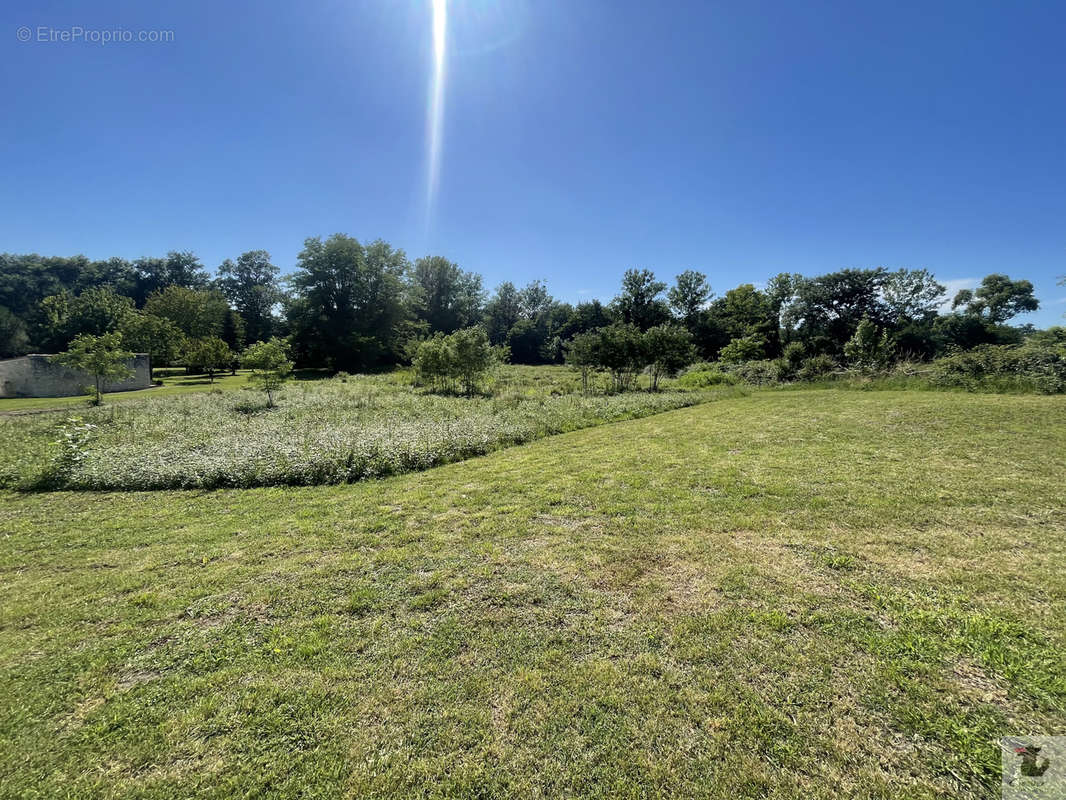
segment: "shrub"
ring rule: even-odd
[[[473,394],[486,374],[505,358],[505,351],[492,346],[483,328],[475,326],[457,331],[447,336],[438,334],[421,342],[416,346],[412,362],[417,382],[443,389],[450,389],[456,381],[466,394]]]
[[[584,394],[588,393],[590,374],[600,366],[600,336],[597,330],[577,334],[564,346],[566,363],[580,371],[582,384],[582,390]]]
[[[213,383],[214,374],[218,371],[232,365],[234,356],[228,345],[218,337],[211,336],[192,340],[189,345],[185,355],[186,362],[190,365],[202,368],[209,375],[209,381]]]
[[[849,365],[864,371],[870,371],[886,367],[891,360],[892,348],[891,340],[887,329],[879,332],[877,326],[865,316],[860,322],[854,334],[844,345],[844,353]]]
[[[598,330],[600,339],[598,349],[600,365],[611,373],[614,391],[625,391],[632,385],[636,372],[644,366],[643,357],[642,337],[640,331],[634,325],[617,323]]]
[[[740,381],[735,375],[716,369],[702,369],[694,371],[687,371],[677,379],[676,386],[687,389],[698,389],[721,385],[735,385]]]
[[[814,381],[829,375],[837,369],[837,365],[833,358],[825,354],[808,357],[802,361],[796,373],[797,380],[805,381]]]
[[[983,345],[933,361],[930,372],[930,380],[935,386],[963,388],[969,390],[1018,391],[1033,391],[1050,394],[1066,392],[1066,357],[1058,347],[1043,346],[1039,343],[1020,346],[998,345]]]
[[[765,358],[766,339],[762,335],[753,334],[747,336],[733,338],[719,353],[720,360],[727,363],[740,363]]]
[[[759,386],[772,385],[781,382],[785,370],[781,360],[752,360],[735,366],[732,371],[733,375],[742,382],[752,385]]]
[[[693,361],[694,353],[690,332],[679,326],[666,324],[650,328],[642,336],[643,359],[647,364],[652,380],[652,389],[657,390],[660,377],[672,375]]]

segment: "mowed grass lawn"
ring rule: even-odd
[[[1066,398],[891,392],[769,391],[563,435],[420,473],[344,486],[204,492],[0,494],[0,795],[7,797],[999,797],[999,736],[1066,731]]]

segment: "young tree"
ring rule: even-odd
[[[293,364],[288,357],[288,348],[284,340],[275,337],[267,341],[256,342],[247,348],[242,355],[241,361],[244,367],[253,370],[249,379],[267,394],[267,407],[274,408],[274,394],[291,376]]]
[[[271,263],[269,251],[253,250],[241,254],[235,262],[228,259],[217,269],[220,277],[218,284],[227,299],[243,320],[245,333],[249,342],[265,341],[270,337],[276,324],[273,311],[280,301],[282,294],[279,284],[280,269]]]
[[[600,366],[608,370],[612,377],[613,388],[617,391],[624,391],[631,386],[636,372],[644,366],[641,332],[635,325],[618,323],[599,330],[600,339],[598,349]]]
[[[412,360],[417,382],[424,385],[428,384],[437,389],[447,389],[454,370],[455,356],[449,340],[444,334],[439,333],[418,343],[415,350]]]
[[[209,381],[213,383],[214,373],[226,368],[232,363],[234,355],[227,344],[218,337],[204,337],[190,341],[186,352],[185,359],[189,366],[201,367],[209,376]]]
[[[455,375],[460,381],[466,394],[471,394],[476,390],[479,382],[497,363],[498,353],[492,346],[483,328],[476,326],[457,331],[449,337],[452,351],[455,359]]]
[[[87,373],[94,377],[94,388],[93,405],[100,405],[102,401],[102,386],[104,382],[120,380],[131,377],[133,373],[127,362],[133,357],[133,353],[123,349],[122,334],[115,332],[96,336],[85,334],[77,336],[72,342],[68,351],[52,357],[53,361],[69,368]]]
[[[665,324],[650,328],[643,335],[642,342],[644,357],[652,377],[652,390],[657,391],[660,378],[667,375],[672,375],[692,362],[694,358],[694,351],[691,334],[685,329],[677,325]]]
[[[565,346],[565,357],[566,363],[580,371],[582,382],[582,391],[587,395],[589,387],[589,378],[592,372],[600,363],[599,347],[600,343],[600,334],[596,329],[576,334]]]
[[[891,357],[891,340],[887,329],[879,332],[876,325],[870,319],[864,318],[858,325],[854,334],[844,346],[844,354],[850,365],[866,370],[881,368],[887,365]]]
[[[467,394],[472,394],[487,372],[503,359],[501,350],[492,346],[484,330],[479,325],[457,331],[447,336],[439,334],[422,342],[417,346],[413,360],[416,374],[421,382],[448,388],[453,380],[457,380]]]

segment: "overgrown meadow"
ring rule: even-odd
[[[267,408],[263,394],[250,390],[159,397],[80,410],[0,418],[0,485],[22,488],[124,490],[335,484],[420,470],[551,435],[614,421],[641,417],[744,391],[734,387],[705,391],[634,392],[611,395],[582,395],[569,371],[558,369],[503,368],[488,394],[469,397],[434,394],[412,387],[405,373],[348,377],[289,384],[277,408]]]

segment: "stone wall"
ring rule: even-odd
[[[85,394],[85,387],[94,384],[93,376],[53,363],[48,355],[32,354],[18,358],[0,360],[0,398],[11,397],[59,397]],[[133,377],[123,381],[103,383],[103,392],[115,392],[147,388],[152,386],[148,354],[136,354],[126,363],[134,373]]]

